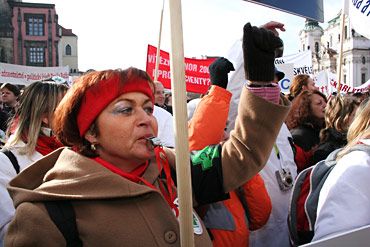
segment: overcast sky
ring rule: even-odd
[[[101,1],[93,0],[87,1],[65,0],[23,0],[27,2],[52,3],[56,5],[56,10],[59,17],[59,24],[66,28],[71,29],[78,37],[79,70],[83,71],[90,69],[98,69],[123,68],[134,66],[145,70],[147,44],[157,46],[158,39],[160,15],[162,6],[162,0],[107,0]],[[239,0],[182,0],[184,51],[186,57],[198,57],[202,55],[215,56],[224,56],[233,43],[242,36],[242,29],[245,23],[250,22],[254,25],[258,26],[272,20],[284,23],[287,31],[281,35],[285,45],[285,56],[299,51],[299,32],[304,26],[304,18],[243,1]],[[168,0],[166,0],[163,24],[161,49],[170,51],[170,36]],[[342,5],[342,0],[324,0],[324,6],[325,22],[335,17]],[[323,23],[321,26],[325,28],[327,24]]]

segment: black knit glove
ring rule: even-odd
[[[228,82],[228,73],[231,71],[235,71],[233,64],[227,59],[223,57],[219,57],[221,58],[218,58],[210,64],[209,68],[210,78],[212,85],[216,85],[225,89],[226,89]]]
[[[249,22],[244,26],[243,33],[243,46],[244,66],[246,79],[251,81],[264,82],[269,83],[274,80],[274,72],[275,68],[274,64],[275,54],[275,49],[279,47],[283,46],[282,40],[278,37],[274,35],[271,31],[253,26]]]

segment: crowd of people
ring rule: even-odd
[[[176,184],[176,159],[171,98],[160,82],[154,82],[145,71],[132,67],[125,69],[90,71],[81,76],[71,86],[51,79],[35,82],[21,89],[9,83],[1,85],[1,102],[0,121],[2,148],[0,155],[0,246],[180,246],[179,214]],[[370,199],[370,191],[366,188],[370,177],[370,150],[354,148],[358,145],[370,146],[370,105],[367,94],[325,95],[319,91],[310,75],[295,75],[288,95],[281,94],[278,83],[285,75],[274,67],[274,59],[282,55],[283,43],[277,32],[285,30],[283,23],[269,22],[259,28],[248,23],[244,26],[242,44],[244,80],[241,87],[237,116],[232,127],[228,120],[232,93],[228,91],[229,73],[235,70],[234,66],[226,57],[217,58],[209,67],[211,85],[207,93],[188,103],[188,124],[193,202],[193,222],[195,246],[291,246],[295,244],[290,238],[291,228],[287,227],[291,196],[297,174],[325,159],[334,151],[342,148],[337,157],[337,163],[327,178],[319,196],[314,235],[308,242],[317,240],[364,226],[370,225],[370,210],[366,206]],[[158,136],[160,143],[152,140]]]

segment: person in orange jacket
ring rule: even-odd
[[[230,193],[230,199],[220,202],[212,203],[206,207],[203,218],[205,225],[208,229],[215,247],[232,246],[249,246],[249,231],[261,228],[268,220],[272,207],[271,202],[263,181],[261,177],[257,174],[250,180],[236,190]],[[189,147],[190,151],[201,150],[207,146],[217,144],[225,139],[225,128],[227,120],[231,95],[226,89],[228,77],[228,73],[233,69],[232,63],[225,58],[218,58],[209,66],[212,85],[207,95],[202,98],[194,113],[193,117],[189,122],[188,126],[189,136]],[[216,118],[202,115],[206,108],[209,115],[218,117]],[[209,112],[211,108],[213,112]]]

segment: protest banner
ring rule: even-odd
[[[292,63],[287,63],[285,64],[276,64],[276,67],[277,69],[285,74],[284,78],[279,81],[278,83],[281,90],[284,94],[288,94],[292,80],[294,76],[294,64]]]
[[[290,63],[294,64],[293,74],[294,76],[300,74],[306,74],[313,75],[312,60],[312,52],[309,50],[306,51],[278,58],[275,59],[275,65],[284,64],[290,64]]]
[[[208,66],[213,62],[215,58],[205,59],[201,59],[185,58],[185,73],[186,91],[189,92],[200,93],[202,94],[206,92],[211,84],[210,82]],[[158,80],[162,83],[165,88],[170,89],[171,87],[171,78],[170,61],[170,57],[169,53],[162,50],[160,50],[160,56],[158,72]],[[157,48],[151,45],[148,45],[147,59],[146,68],[146,72],[154,79],[155,66],[156,62],[156,54]]]
[[[301,1],[297,2],[296,0],[243,0],[250,2],[273,8],[276,9],[293,14],[309,19],[316,20],[320,22],[324,22],[323,4],[323,0],[319,0]]]
[[[56,76],[60,77],[68,81],[69,77],[69,66],[59,67],[38,67],[18,65],[11,64],[5,63],[0,63],[0,83],[9,83],[21,85],[28,85],[33,82],[49,78]]]
[[[328,70],[323,70],[316,74],[313,79],[320,92],[324,93],[325,95],[329,95],[333,93],[333,92],[337,92],[338,86],[337,75],[333,73]],[[370,87],[370,80],[357,87],[353,87],[353,86],[341,83],[339,86],[341,94],[342,93],[350,93],[365,92],[369,91]]]
[[[353,86],[341,83],[339,86],[340,88],[340,92],[343,93],[350,93],[365,92],[369,91],[370,87],[370,79],[369,81],[365,83],[358,87],[353,87]],[[330,92],[336,92],[338,87],[337,75],[327,70],[328,84]]]
[[[348,0],[343,0],[345,1],[344,8],[344,13],[349,16],[351,23],[352,27],[356,30],[355,31],[369,39],[370,39],[370,27],[369,29],[370,23],[370,1]]]

